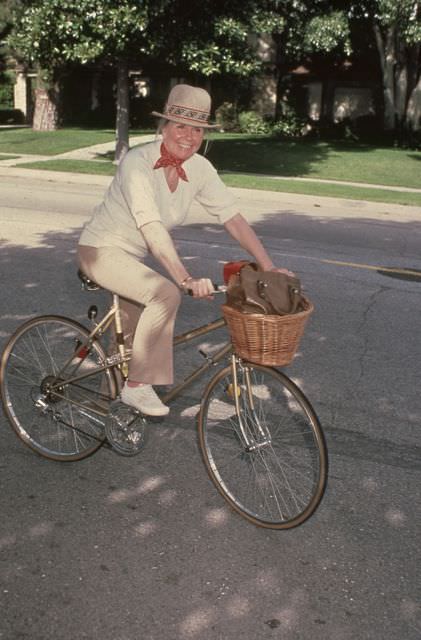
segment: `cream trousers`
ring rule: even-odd
[[[79,264],[84,273],[102,287],[120,296],[124,333],[128,338],[128,344],[132,343],[132,357],[129,364],[129,380],[151,384],[171,384],[173,380],[173,336],[175,319],[181,299],[180,291],[176,285],[158,273],[146,266],[135,257],[116,247],[103,247],[99,248],[79,245],[78,250]]]

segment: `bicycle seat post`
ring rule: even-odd
[[[121,314],[120,303],[118,294],[113,293],[112,296],[113,302],[113,306],[115,310],[115,314],[114,318],[116,333],[116,342],[118,349],[120,355],[122,360],[121,367],[121,372],[125,379],[128,375],[128,364],[124,361],[126,354],[124,337]]]

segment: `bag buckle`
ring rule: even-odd
[[[256,282],[258,294],[264,299],[265,299],[265,289],[268,287],[268,283],[260,280],[257,280]]]

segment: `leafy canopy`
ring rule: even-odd
[[[421,3],[417,0],[363,0],[360,2],[351,2],[349,14],[350,18],[355,18],[361,21],[368,21],[377,23],[382,29],[386,30],[393,27],[406,45],[415,45],[420,43],[421,39]]]
[[[232,0],[229,4],[221,0],[203,0],[199,3],[187,3],[183,0],[61,0],[34,0],[15,14],[15,27],[9,41],[16,53],[24,60],[45,69],[49,69],[52,74],[70,62],[85,63],[100,59],[113,62],[122,57],[140,59],[160,57],[171,65],[183,65],[187,69],[208,76],[223,73],[233,73],[239,75],[248,75],[257,69],[259,64],[249,40],[249,34],[265,31],[281,31],[284,25],[284,18],[277,10],[280,4],[277,0],[243,0]]]
[[[251,36],[262,33],[282,32],[285,20],[278,10],[281,3],[277,0],[232,0],[228,3],[224,0],[204,0],[194,3],[187,3],[182,0],[172,3],[172,28],[177,34],[178,46],[174,48],[174,56],[173,61],[184,65],[186,69],[208,76],[223,74],[231,74],[239,76],[248,76],[259,69],[261,63],[257,56]]]
[[[135,53],[141,54],[147,52],[150,56],[156,49],[156,43],[150,37],[150,23],[158,18],[170,0],[159,0],[147,2],[137,2],[133,0],[76,0],[36,0],[30,5],[15,13],[15,27],[9,39],[10,44],[23,59],[44,69],[56,70],[71,62],[85,63],[100,58],[117,58]]]

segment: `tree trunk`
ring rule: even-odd
[[[40,131],[47,131],[56,130],[58,126],[58,93],[56,89],[52,88],[37,88],[35,91],[35,107],[33,119],[33,130]]]
[[[401,67],[400,64],[396,75],[395,94],[396,98],[395,101],[396,113],[398,121],[399,122],[403,123],[405,118],[405,113],[407,101],[408,83],[408,78],[407,67],[404,62]]]
[[[116,141],[115,160],[118,164],[126,154],[129,148],[129,86],[128,65],[127,60],[119,60],[117,67],[117,105],[116,128]]]
[[[387,132],[395,129],[395,89],[394,74],[396,61],[395,42],[395,26],[390,26],[387,31],[386,36],[384,39],[378,24],[374,24],[374,32],[381,65],[383,80],[384,116],[384,127]]]
[[[418,81],[418,82],[411,93],[406,112],[406,121],[408,126],[411,131],[417,131],[421,130],[421,74]]]
[[[262,34],[255,39],[254,44],[257,56],[261,61],[263,65],[263,72],[251,78],[252,95],[251,107],[261,115],[274,118],[276,114],[277,94],[277,90],[276,47],[276,43],[273,37],[269,34]]]
[[[408,54],[408,60],[407,64],[408,70],[408,92],[405,113],[405,126],[410,133],[421,129],[421,44],[417,44],[412,46]]]
[[[320,119],[321,123],[325,125],[329,125],[333,122],[334,118],[334,108],[335,86],[335,82],[331,77],[327,77],[322,80],[322,87],[321,106]]]

